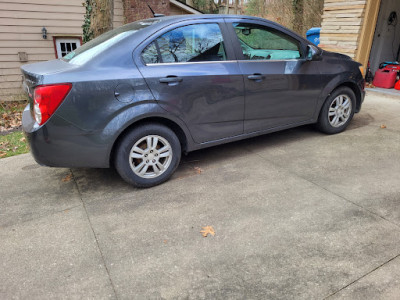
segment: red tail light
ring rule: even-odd
[[[62,83],[64,84],[45,85],[37,86],[34,91],[34,105],[33,109],[36,122],[40,125],[44,124],[50,117],[60,105],[67,95],[73,85],[69,83]]]

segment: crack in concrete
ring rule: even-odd
[[[3,228],[11,227],[18,224],[22,224],[33,221],[42,219],[52,215],[68,211],[74,209],[78,207],[81,207],[81,204],[80,204],[60,210],[55,211],[51,211],[42,215],[22,220],[18,220],[18,221],[7,224],[0,225],[0,229],[5,229]]]
[[[274,165],[287,171],[299,178],[300,178],[320,188],[340,198],[347,202],[348,202],[368,212],[373,215],[378,217],[386,221],[399,228],[400,230],[400,224],[398,224],[373,211],[353,201],[348,199],[341,195],[334,192],[323,186],[322,186],[315,182],[298,174],[298,173],[294,172],[283,166],[273,161],[272,161],[265,157],[248,149],[249,152],[254,154]]]
[[[348,202],[361,209],[366,211],[371,214],[378,217],[400,229],[400,225],[391,221],[380,215],[366,208],[361,205],[354,202],[320,185],[302,176],[297,173],[290,170],[291,174],[308,182]],[[385,262],[366,273],[361,276],[333,293],[324,298],[324,300],[329,298],[359,281],[363,278],[369,275],[400,256],[400,253]],[[289,172],[289,169],[274,162],[263,156],[258,153],[253,152],[252,150],[247,148],[247,151],[258,156],[263,159],[276,166]]]
[[[85,202],[83,200],[82,195],[77,182],[74,174],[71,168],[70,170],[71,174],[79,195],[79,197],[81,201],[89,224],[93,234],[99,251],[105,268],[110,282],[112,288],[116,299],[118,299],[118,298],[114,284],[111,277],[110,272],[108,268],[102,251],[99,244],[98,238],[95,232],[87,210]]]
[[[396,259],[396,258],[400,257],[400,254],[398,254],[387,261],[378,266],[360,277],[346,285],[333,293],[322,299],[324,299],[324,300],[329,298],[333,296],[343,290],[349,287],[367,276],[376,271],[385,265]]]

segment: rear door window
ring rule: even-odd
[[[166,33],[159,37],[145,48],[142,53],[142,58],[145,64],[166,63],[198,62],[211,61],[222,61],[226,60],[226,52],[222,34],[218,24],[214,23],[208,24],[198,24],[185,26],[177,28]]]

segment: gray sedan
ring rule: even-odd
[[[38,163],[56,167],[82,167],[105,168],[114,166],[123,179],[137,187],[150,187],[166,181],[178,166],[182,153],[315,122],[320,131],[331,134],[345,130],[355,113],[360,110],[364,97],[364,81],[357,62],[344,55],[324,51],[286,28],[264,19],[244,16],[210,15],[191,15],[156,18],[134,22],[104,34],[58,60],[25,65],[21,68],[24,76],[24,85],[30,99],[23,115],[23,127],[30,143],[32,153]]]

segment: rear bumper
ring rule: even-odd
[[[109,167],[109,143],[96,134],[79,129],[56,115],[53,115],[44,125],[40,126],[35,122],[31,114],[29,104],[23,112],[22,121],[22,127],[29,143],[32,155],[38,164],[53,167],[78,167],[105,168]]]

